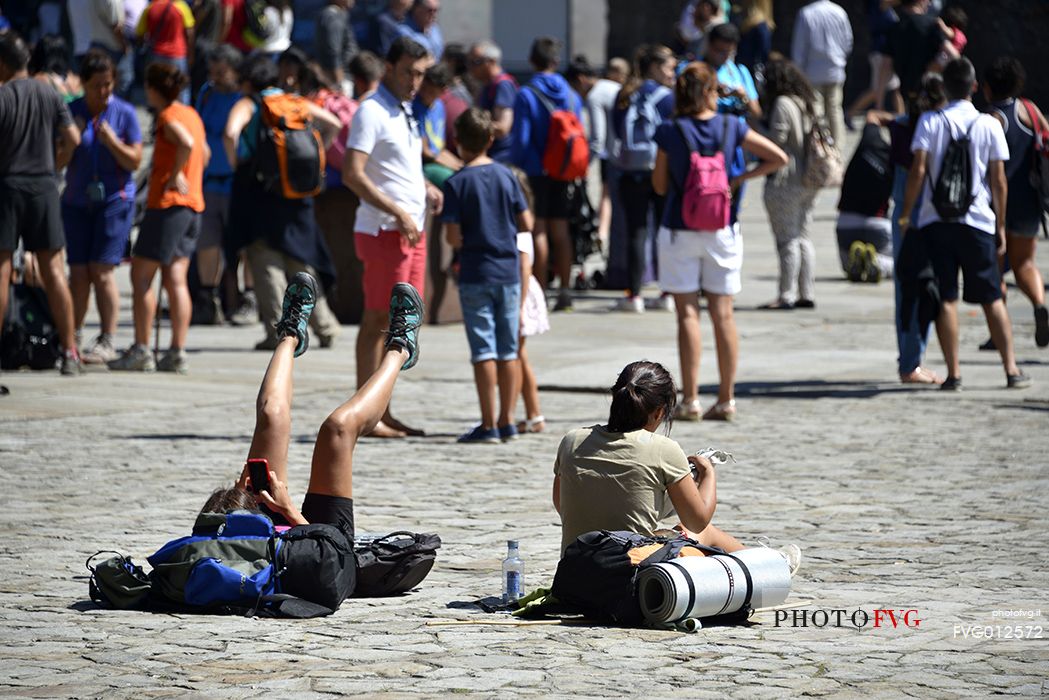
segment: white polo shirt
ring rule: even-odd
[[[422,142],[418,124],[412,116],[410,105],[399,101],[383,84],[376,91],[362,102],[352,121],[346,145],[348,150],[354,150],[370,154],[363,171],[380,191],[393,200],[412,217],[420,231],[424,224],[426,205],[426,190],[422,160]],[[356,214],[355,231],[376,236],[380,230],[399,230],[396,218],[363,201]]]
[[[932,203],[929,182],[936,183],[947,146],[951,138],[961,138],[969,132],[975,198],[966,214],[959,222],[994,235],[996,222],[987,174],[990,161],[1009,161],[1010,154],[1002,124],[991,115],[979,113],[969,100],[959,100],[950,103],[941,111],[926,112],[920,117],[911,146],[911,152],[926,151],[928,178],[923,185],[923,202],[916,224],[920,228],[941,220]]]

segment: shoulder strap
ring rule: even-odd
[[[557,111],[560,111],[544,93],[536,87],[530,84],[525,87],[535,95],[540,104],[547,110],[550,115]]]
[[[1038,137],[1044,141],[1049,139],[1049,134],[1042,127],[1040,113],[1032,102],[1025,98],[1020,97],[1019,100],[1023,105],[1031,121],[1031,131]]]

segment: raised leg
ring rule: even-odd
[[[1043,280],[1039,270],[1035,262],[1036,238],[1010,235],[1007,242],[1007,252],[1017,285],[1034,306],[1045,305],[1045,290]]]
[[[256,421],[248,458],[262,458],[267,460],[270,468],[282,482],[287,483],[287,460],[291,429],[291,405],[293,393],[293,360],[298,341],[294,336],[288,336],[281,339],[273,353],[262,382],[256,402]]]
[[[377,369],[349,400],[334,410],[322,424],[315,444],[308,492],[319,494],[352,498],[352,458],[354,448],[360,436],[370,433],[387,411],[396,381],[402,366],[408,358],[408,352],[400,347],[392,346],[385,351]]]

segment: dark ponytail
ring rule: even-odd
[[[651,416],[659,409],[663,409],[667,435],[669,434],[673,415],[677,400],[677,394],[671,374],[660,364],[648,361],[639,361],[627,365],[622,371],[612,389],[612,401],[607,429],[612,432],[630,432],[644,428],[648,423]]]

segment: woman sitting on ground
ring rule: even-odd
[[[698,455],[687,456],[676,442],[655,432],[663,425],[668,435],[677,398],[672,376],[661,364],[641,360],[625,366],[614,385],[608,424],[573,430],[561,440],[554,467],[553,504],[562,519],[562,553],[579,535],[596,530],[617,530],[652,535],[661,529],[660,521],[672,514],[680,520],[675,529],[701,543],[731,552],[745,548],[737,539],[711,524],[717,502],[715,470],[710,460]],[[793,544],[780,550],[789,561],[792,575],[800,564],[800,550]]]
[[[423,317],[423,302],[414,288],[404,283],[395,285],[390,302],[389,328],[385,351],[378,369],[352,397],[333,411],[322,424],[315,442],[308,488],[300,510],[292,502],[287,485],[287,461],[291,432],[292,379],[294,359],[306,352],[309,342],[307,327],[316,304],[322,301],[316,281],[308,273],[298,272],[285,290],[282,315],[275,329],[277,343],[261,385],[256,406],[256,423],[247,459],[263,459],[268,461],[270,489],[253,494],[247,467],[234,487],[214,491],[201,511],[223,513],[238,510],[262,510],[279,526],[321,523],[336,526],[352,547],[354,536],[352,476],[353,454],[358,438],[372,430],[386,410],[400,372],[415,365],[418,358],[418,333]],[[351,594],[355,578],[351,569],[339,574],[347,598]],[[283,592],[310,599],[309,593],[285,588]]]

